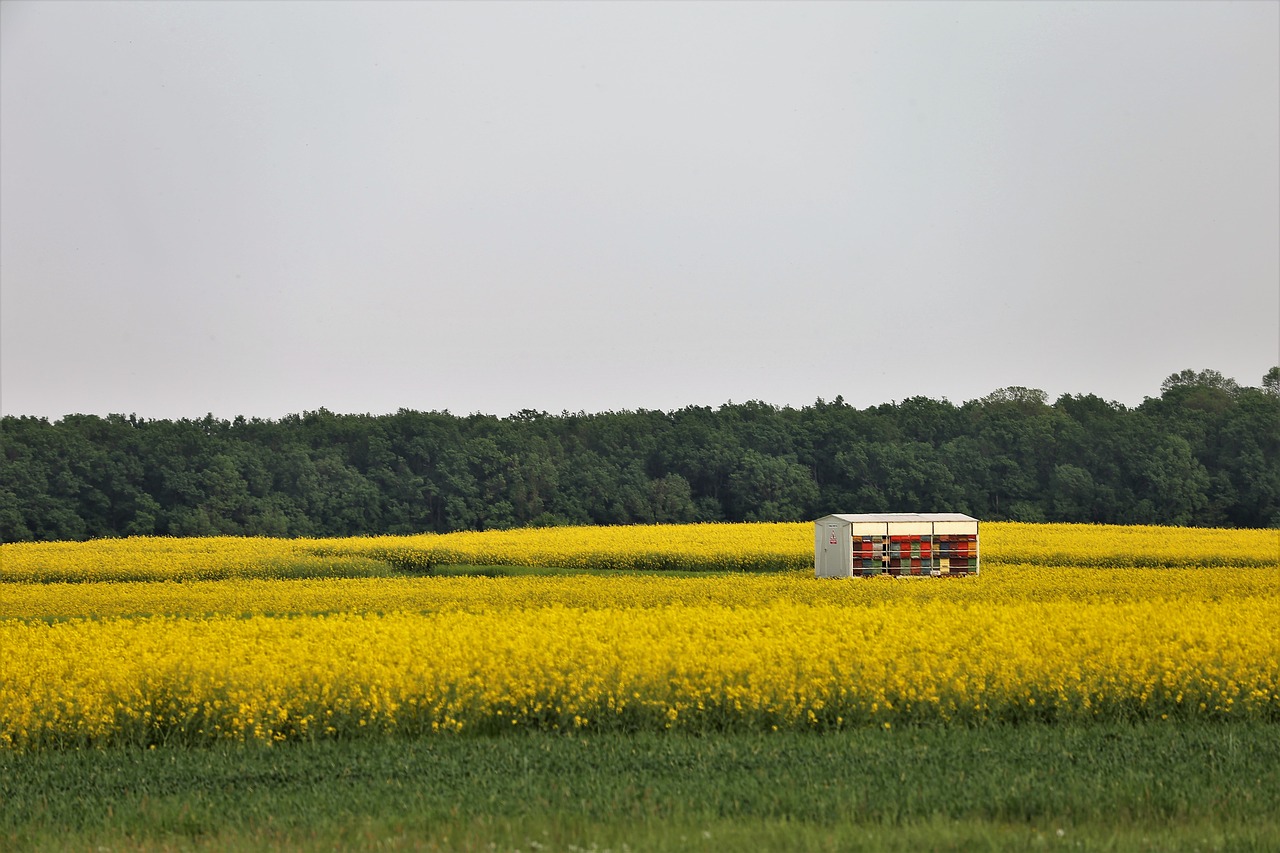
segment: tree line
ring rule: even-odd
[[[919,396],[860,410],[839,398],[796,408],[753,402],[662,411],[551,414],[527,410],[508,417],[403,410],[387,415],[344,415],[321,409],[270,421],[258,418],[153,420],[121,415],[70,415],[58,420],[8,416],[0,420],[0,541],[64,540],[137,535],[339,536],[493,529],[526,526],[811,519],[830,512],[957,511],[988,520],[1142,523],[1205,526],[1280,527],[1280,368],[1271,368],[1260,387],[1245,387],[1213,370],[1183,371],[1165,379],[1159,394],[1132,408],[1091,395],[1063,395],[1051,404],[1038,389],[1009,387],[963,405]]]

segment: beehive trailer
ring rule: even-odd
[[[979,522],[975,518],[957,513],[876,513],[872,514],[834,514],[815,520],[815,577],[839,578],[884,576],[895,577],[925,576],[950,577],[977,575],[979,571]]]

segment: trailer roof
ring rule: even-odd
[[[847,514],[835,513],[823,518],[836,518],[848,522],[905,522],[968,521],[978,522],[977,518],[959,513],[879,513]]]

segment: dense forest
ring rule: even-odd
[[[1271,369],[1259,388],[1243,387],[1214,370],[1183,371],[1164,380],[1160,395],[1131,408],[1090,395],[1064,395],[1051,404],[1037,389],[1011,387],[960,405],[920,396],[861,410],[838,398],[796,409],[753,402],[665,411],[550,414],[528,410],[506,418],[404,410],[388,415],[340,415],[323,409],[273,420],[147,420],[128,415],[0,418],[0,541],[63,540],[136,535],[336,536],[552,525],[810,519],[830,512],[957,511],[988,519],[1256,527],[1280,527],[1280,368]]]

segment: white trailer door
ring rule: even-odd
[[[835,521],[826,521],[819,543],[821,549],[818,570],[818,577],[849,578],[851,571],[851,549],[848,524]]]

